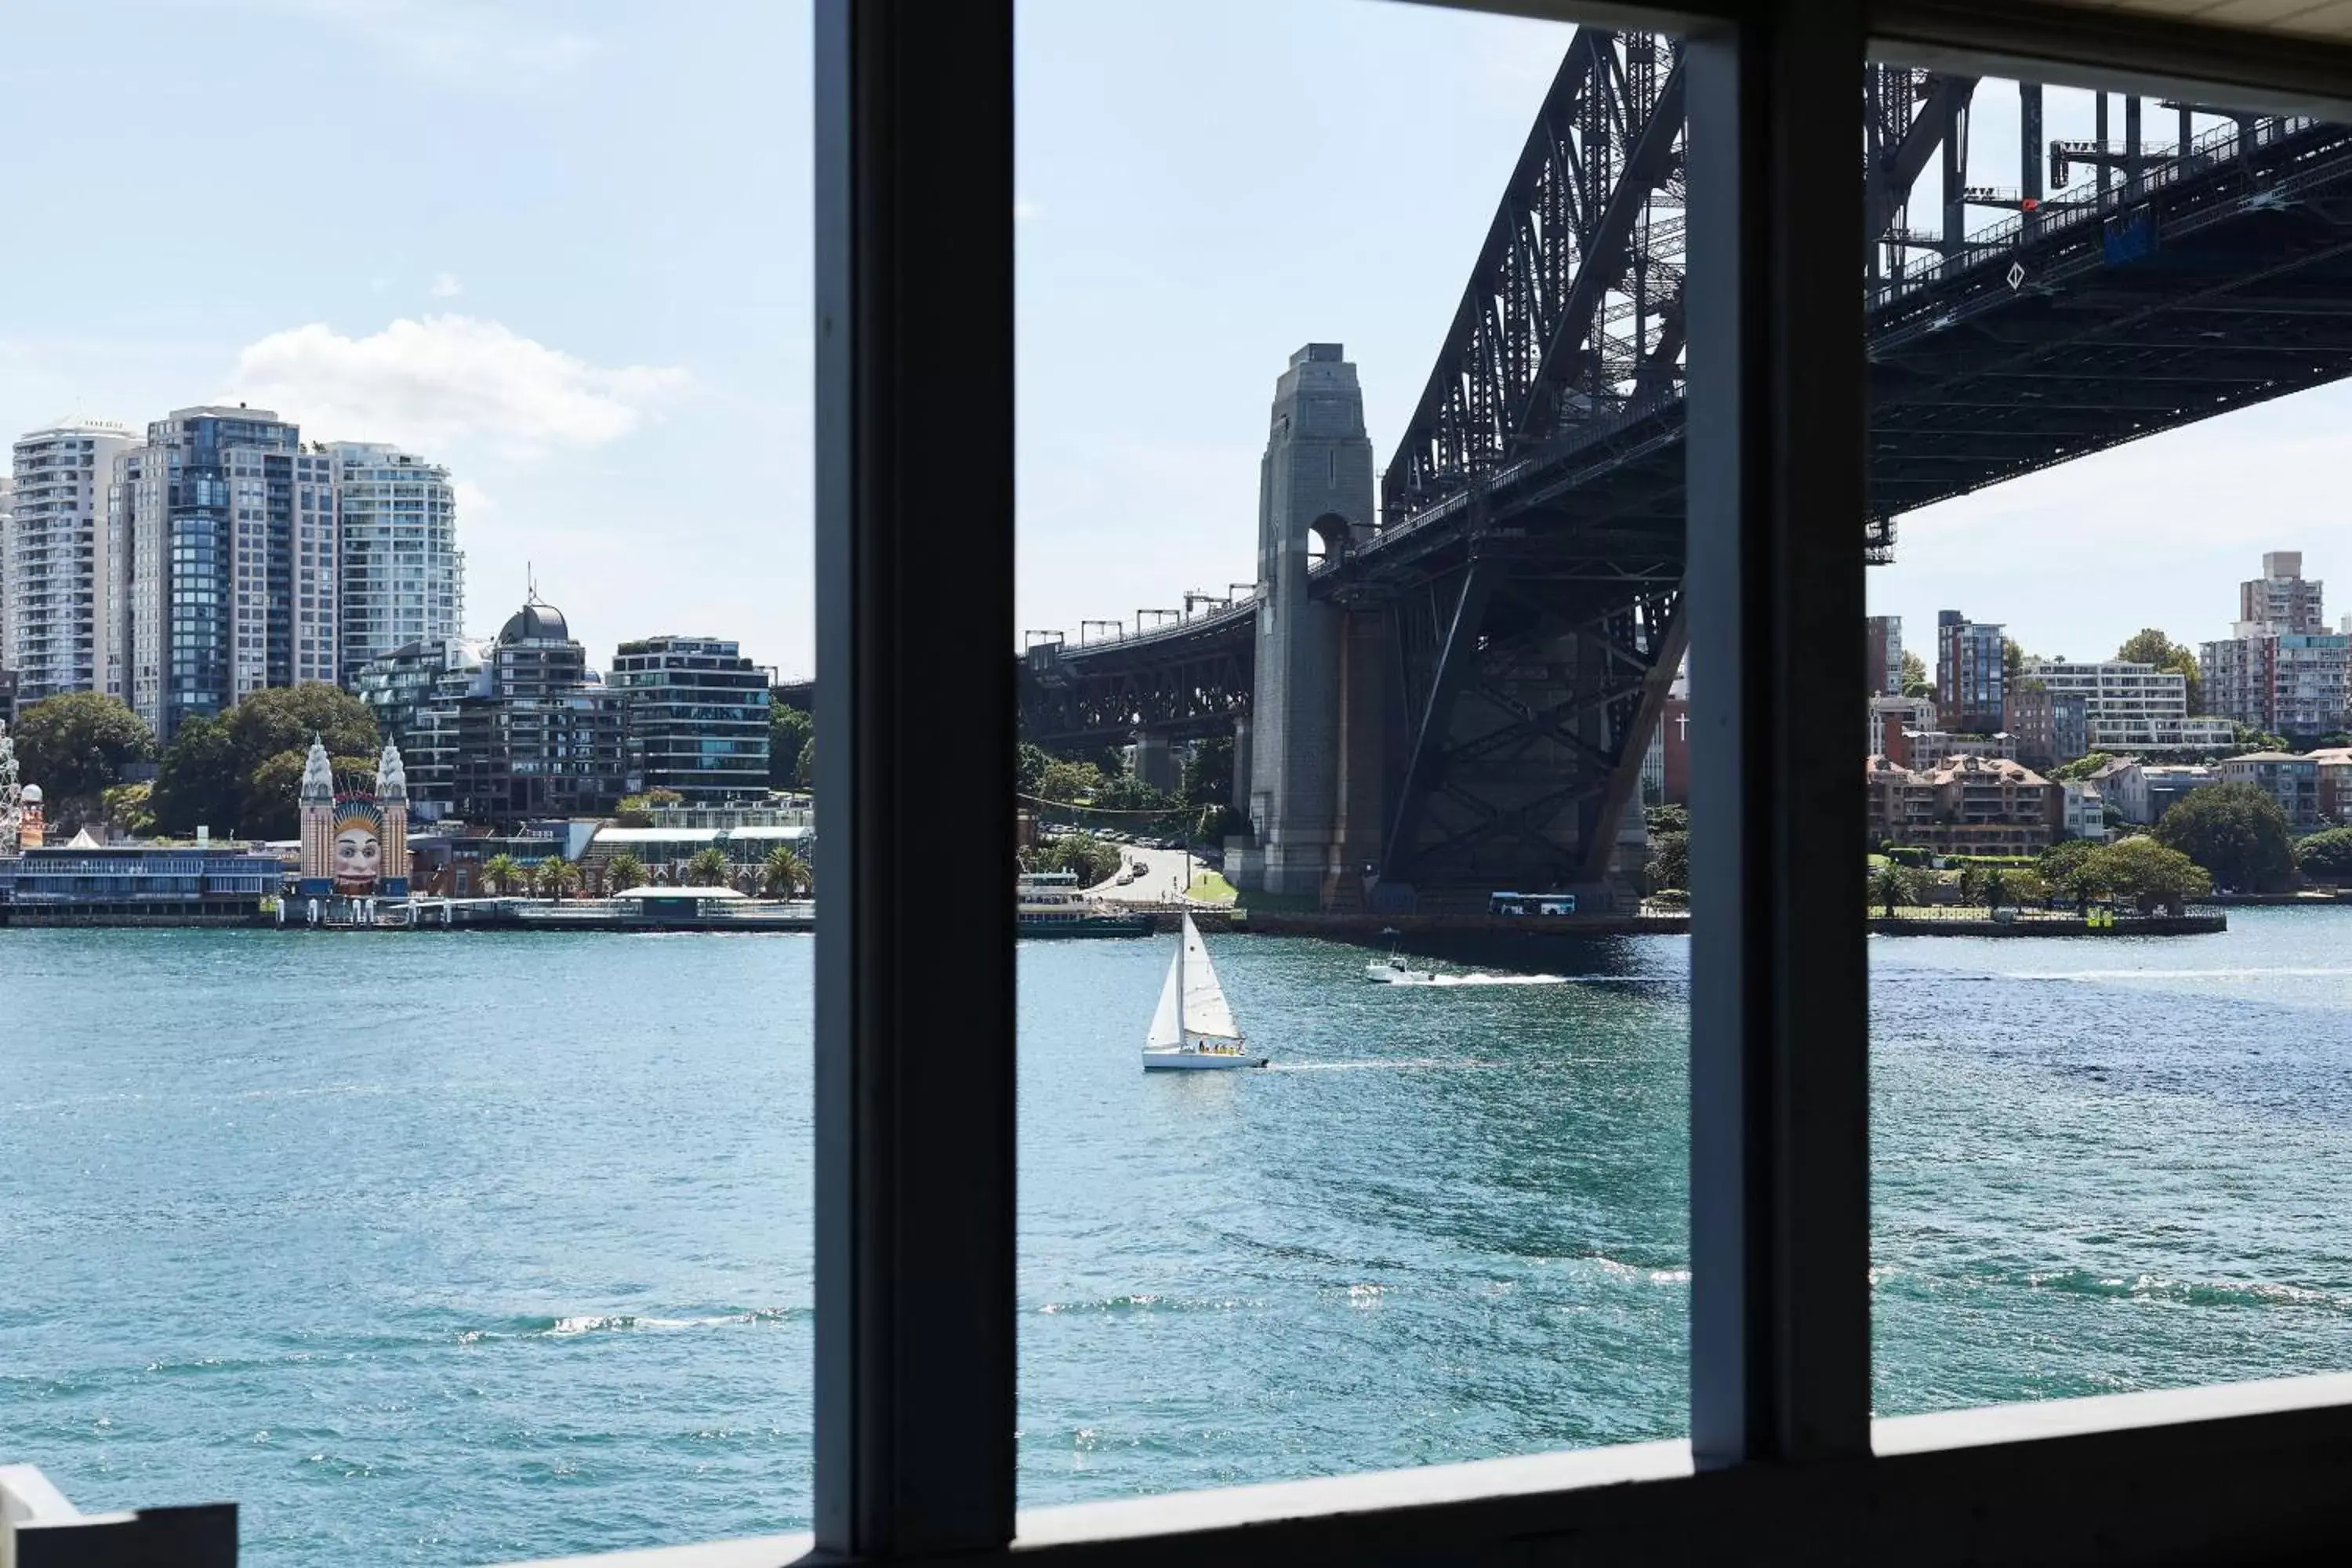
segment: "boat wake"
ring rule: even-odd
[[[1264,1070],[1270,1073],[1298,1073],[1372,1070],[1485,1070],[1503,1065],[1498,1062],[1486,1060],[1438,1058],[1362,1059],[1323,1062],[1271,1062]]]

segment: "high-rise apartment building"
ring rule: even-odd
[[[2321,582],[2303,579],[2301,552],[2273,552],[2263,556],[2263,577],[2241,584],[2239,617],[2229,638],[2204,643],[2199,658],[2210,707],[2231,721],[2283,735],[2310,738],[2343,730],[2352,700],[2352,635],[2326,630]]]
[[[773,674],[741,655],[738,642],[706,637],[667,635],[620,644],[611,671],[611,684],[625,702],[632,749],[641,766],[644,788],[675,790],[692,805],[762,795],[768,787],[770,697]]]
[[[0,671],[8,671],[12,647],[7,587],[7,562],[10,550],[10,532],[13,518],[14,479],[10,474],[0,474]]]
[[[2322,607],[2323,583],[2302,578],[2302,552],[2267,552],[2263,557],[2263,576],[2241,584],[2239,622],[2262,624],[2280,632],[2312,634],[2327,632]]]
[[[465,702],[491,697],[490,645],[459,637],[430,642],[410,643],[347,671],[351,689],[373,710],[384,739],[397,745],[404,759],[412,813],[422,821],[436,821],[454,810],[460,707]]]
[[[2006,692],[2004,670],[2005,632],[2002,624],[1970,622],[1961,612],[1948,610],[1938,614],[1937,710],[1948,731],[1963,733],[1992,734],[2002,729]]]
[[[1902,696],[1903,638],[1901,616],[1867,616],[1865,623],[1865,655],[1869,696]]]
[[[347,682],[362,665],[411,644],[439,643],[459,637],[463,620],[463,553],[456,546],[454,490],[446,468],[384,444],[336,441],[325,448],[333,460],[341,582],[340,663]]]
[[[113,568],[107,521],[107,497],[114,457],[132,440],[129,427],[108,420],[68,419],[20,437],[13,445],[12,491],[0,536],[0,618],[5,620],[5,637],[0,637],[0,664],[17,672],[20,701],[28,703],[58,693],[107,689],[104,650],[112,635],[108,584]]]
[[[298,427],[268,410],[200,405],[149,425],[147,441],[118,457],[109,523],[130,559],[125,583],[124,679],[131,704],[167,742],[188,718],[218,714],[254,690],[337,679],[337,551],[331,458],[303,447]]]

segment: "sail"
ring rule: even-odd
[[[1234,1041],[1241,1037],[1200,933],[1188,913],[1183,920],[1181,952],[1181,1024],[1187,1037]],[[1178,972],[1171,969],[1171,983],[1174,984]]]
[[[1180,973],[1184,963],[1181,942],[1179,952],[1173,955],[1146,1042],[1146,1049],[1170,1049],[1179,1047],[1182,1042],[1180,1012],[1181,985]]]

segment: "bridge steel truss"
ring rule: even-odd
[[[1586,27],[1576,35],[1523,151],[1415,412],[1384,474],[1381,529],[1315,574],[1317,595],[1390,616],[1396,654],[1384,816],[1382,879],[1435,885],[1505,873],[1597,880],[1686,636],[1677,615],[1684,559],[1683,61],[1670,37]],[[1899,514],[2109,447],[2352,374],[2352,127],[2247,115],[2168,149],[2143,147],[2134,103],[2124,144],[2051,150],[2097,172],[2097,183],[2043,195],[2040,88],[2021,85],[2018,186],[1997,192],[1962,186],[1974,79],[1872,65],[1858,93],[1872,449],[1863,548],[1884,560]],[[1248,710],[1254,644],[1242,611],[1151,638],[1031,657],[1024,724],[1041,743],[1109,739],[1147,725],[1191,734]],[[1911,223],[1912,188],[1938,162],[1945,193],[1934,224]],[[1989,231],[1965,232],[1967,208],[2009,206],[2016,216]]]

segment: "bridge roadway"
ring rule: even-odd
[[[2241,121],[2141,163],[2101,195],[2053,201],[1972,236],[1932,262],[1863,283],[1873,386],[1867,542],[1883,547],[1902,513],[2136,439],[2352,375],[2352,129],[2293,118]],[[1546,437],[1509,440],[1507,458],[1401,496],[1392,461],[1384,525],[1357,529],[1307,579],[1315,600],[1381,614],[1401,656],[1402,739],[1386,742],[1379,833],[1383,880],[1489,880],[1514,862],[1475,851],[1478,839],[1551,840],[1556,854],[1517,863],[1567,882],[1598,878],[1663,687],[1654,667],[1678,661],[1684,636],[1674,619],[1683,558],[1682,384],[1678,374]],[[1212,733],[1252,713],[1257,601],[1146,633],[1101,642],[1033,647],[1023,663],[1026,738],[1049,746],[1097,745],[1144,731],[1174,738]],[[1467,677],[1513,724],[1466,739],[1447,716],[1463,677],[1443,658],[1449,626],[1468,624],[1480,649],[1511,644],[1516,613],[1528,648],[1574,626],[1625,676],[1583,674],[1585,695],[1528,696]],[[1578,776],[1504,806],[1473,788],[1478,769],[1527,752],[1529,737],[1544,740]],[[1540,819],[1572,797],[1582,800],[1580,828],[1543,829]],[[1576,731],[1568,716],[1601,705],[1603,729]],[[1431,826],[1430,803],[1455,821]]]

